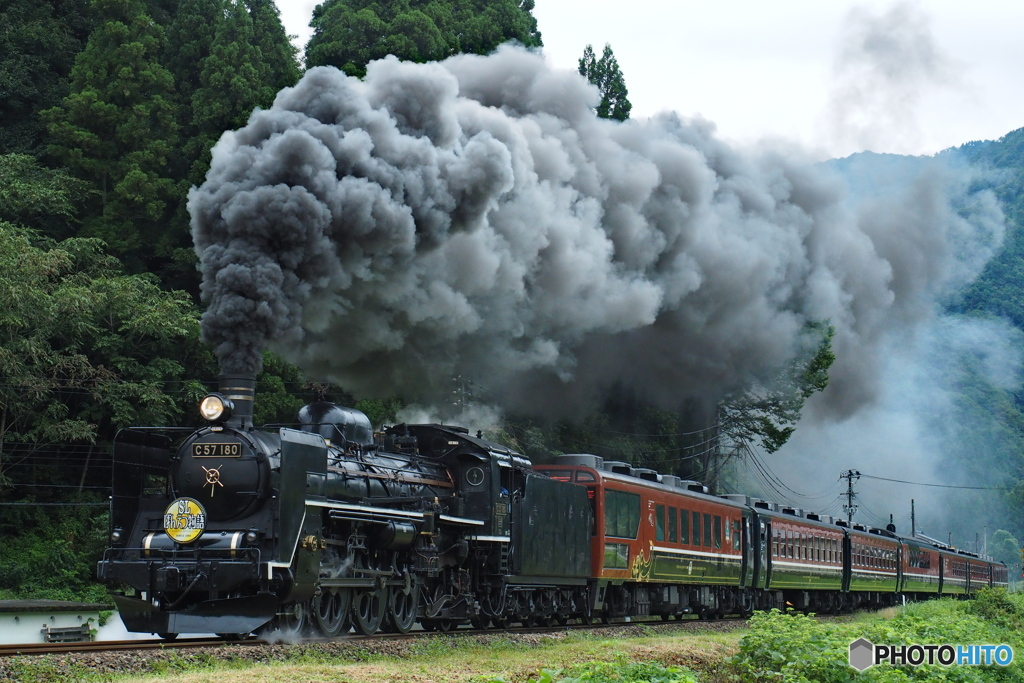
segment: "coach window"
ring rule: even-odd
[[[796,533],[791,530],[787,530],[787,542],[788,550],[787,557],[794,559],[797,557],[796,552]]]
[[[701,513],[697,512],[692,512],[692,534],[693,538],[692,542],[694,546],[701,546]]]
[[[678,516],[677,509],[670,507],[668,510],[668,538],[671,543],[677,543],[677,520]]]
[[[640,519],[640,495],[622,491],[606,490],[605,501],[605,533],[609,536],[623,538],[636,538]]]
[[[666,507],[663,505],[656,505],[655,519],[656,533],[656,541],[665,542],[665,515]]]
[[[714,548],[718,549],[722,548],[722,516],[714,516]]]
[[[742,526],[742,520],[735,520],[733,532],[732,547],[734,551],[739,551],[741,546]]]
[[[682,544],[690,544],[689,531],[689,511],[685,509],[680,509],[680,533],[679,542]]]
[[[704,513],[703,518],[704,527],[703,530],[703,545],[710,548],[712,545],[712,517],[709,513]]]

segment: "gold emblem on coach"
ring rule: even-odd
[[[177,498],[165,510],[163,525],[165,532],[174,542],[184,544],[193,542],[201,536],[205,528],[206,522],[206,513],[204,508],[197,500],[190,498]]]

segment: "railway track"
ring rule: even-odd
[[[313,637],[298,637],[292,634],[282,634],[265,639],[254,637],[244,640],[227,640],[220,638],[191,638],[168,641],[159,639],[145,640],[99,641],[59,643],[0,644],[0,657],[23,656],[35,656],[74,653],[93,653],[118,651],[179,650],[213,648],[228,646],[248,647],[286,643],[293,644],[307,644],[388,640],[392,641],[411,640],[439,635],[456,637],[467,636],[493,635],[502,633],[544,635],[574,630],[579,631],[626,628],[647,625],[651,626],[669,624],[686,629],[716,623],[693,618],[670,622],[658,620],[584,624],[546,627],[525,627],[501,629],[478,629],[464,628],[443,632],[413,631],[405,634],[389,633],[379,633],[369,636],[351,634],[332,639]],[[746,620],[739,617],[727,617],[717,621],[742,623]]]

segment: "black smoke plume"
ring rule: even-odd
[[[220,138],[206,182],[190,194],[193,234],[203,273],[203,337],[215,347],[224,372],[254,372],[264,348],[275,349],[317,378],[330,379],[362,395],[396,395],[430,401],[457,372],[490,389],[493,401],[517,408],[576,410],[616,384],[674,410],[685,399],[713,402],[727,391],[764,377],[801,352],[806,323],[826,320],[836,327],[836,363],[828,396],[835,411],[847,414],[873,396],[882,338],[926,318],[943,292],[974,272],[1001,236],[1003,218],[990,194],[969,192],[963,175],[934,162],[899,194],[856,203],[836,173],[779,150],[745,153],[716,139],[712,125],[671,114],[621,124],[596,118],[597,91],[574,72],[552,69],[539,54],[507,47],[488,57],[461,55],[437,64],[416,65],[390,58],[371,64],[364,82],[330,68],[311,68],[296,87],[281,91],[271,109],[254,113],[247,126]]]

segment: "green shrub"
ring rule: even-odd
[[[559,669],[543,669],[535,680],[537,683],[698,683],[696,676],[690,671],[676,667],[665,667],[655,663],[618,661],[590,663],[572,667],[566,671]],[[503,678],[495,678],[489,683],[505,683]]]
[[[836,624],[800,614],[784,614],[778,611],[756,614],[750,621],[750,633],[740,641],[740,652],[729,661],[743,682],[777,681],[783,683],[844,683],[848,681],[875,681],[887,683],[910,681],[938,681],[959,682],[1024,680],[1024,667],[1017,661],[1007,667],[991,666],[951,666],[931,665],[895,667],[885,664],[859,672],[848,665],[849,644],[861,636],[876,644],[900,645],[917,644],[1008,644],[1024,656],[1024,641],[1013,620],[1020,616],[1020,602],[997,594],[984,596],[979,604],[946,600],[909,605],[891,619],[879,617],[867,622]]]

